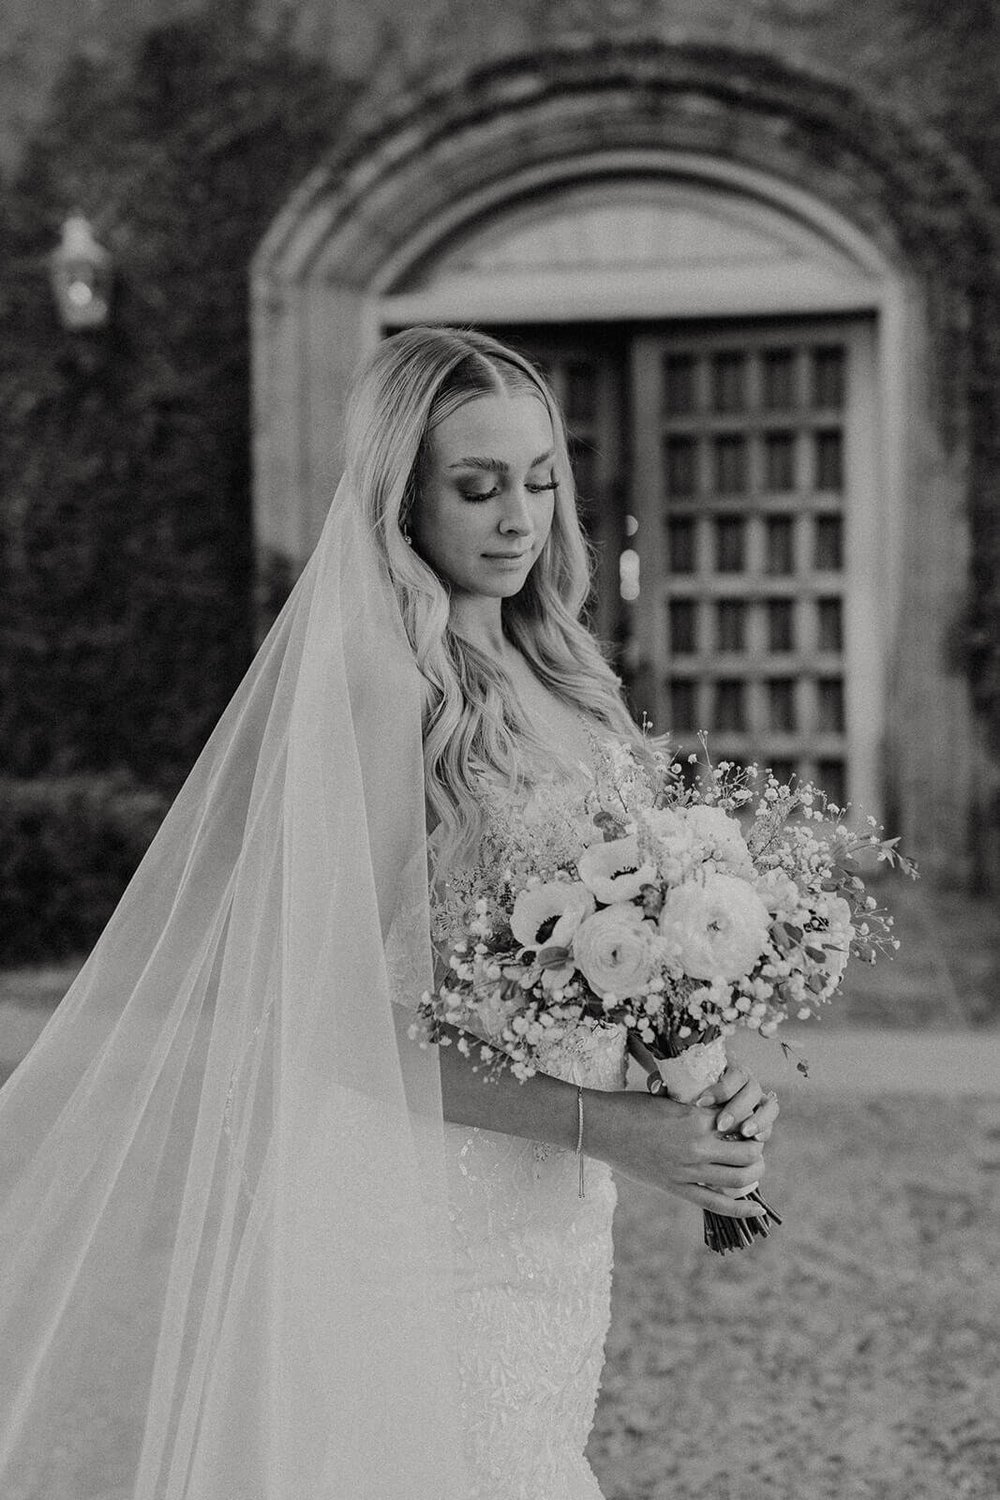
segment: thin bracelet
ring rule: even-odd
[[[578,1133],[576,1151],[579,1167],[579,1187],[578,1194],[581,1199],[585,1197],[584,1158],[582,1149],[583,1145],[584,1114],[583,1107],[583,1089],[581,1085],[577,1085],[578,1127]]]

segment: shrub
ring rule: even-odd
[[[78,954],[93,946],[164,816],[168,800],[163,794],[140,787],[126,772],[108,776],[74,776],[58,779],[0,779],[0,966],[34,963]]]

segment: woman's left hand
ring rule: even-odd
[[[758,1082],[741,1067],[729,1063],[720,1078],[695,1101],[699,1106],[720,1110],[715,1123],[720,1134],[731,1133],[763,1142],[769,1139],[779,1111],[778,1101],[773,1093],[765,1093]]]

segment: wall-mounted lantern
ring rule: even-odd
[[[58,312],[64,327],[73,332],[101,330],[108,322],[113,284],[113,263],[110,253],[98,243],[88,220],[81,215],[73,215],[63,223],[61,244],[52,252],[50,260],[50,275]]]

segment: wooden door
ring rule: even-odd
[[[697,732],[707,730],[713,757],[770,764],[782,777],[794,773],[819,782],[839,803],[850,797],[879,813],[877,762],[883,715],[878,605],[880,538],[875,470],[873,336],[866,321],[841,319],[785,324],[677,325],[636,335],[632,349],[632,398],[635,416],[632,508],[639,521],[640,584],[634,619],[640,678],[637,696],[659,732],[668,731],[685,751],[697,748]]]
[[[589,324],[584,327],[505,327],[490,331],[528,357],[545,372],[565,415],[582,522],[595,555],[595,579],[587,614],[596,633],[619,660],[621,654],[627,617],[619,587],[619,559],[625,543],[629,426],[626,382],[628,363],[627,337],[622,325]]]

